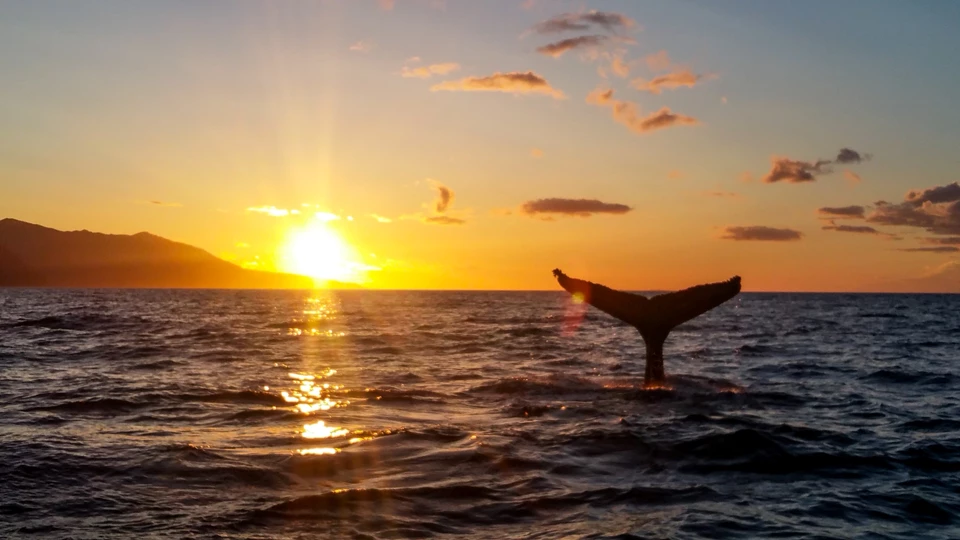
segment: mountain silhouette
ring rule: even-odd
[[[201,249],[144,232],[132,235],[103,234],[87,231],[62,231],[9,218],[0,220],[0,286],[43,287],[206,288],[246,288],[265,289],[284,288],[305,289],[314,287],[314,280],[304,276],[249,270],[220,259]],[[351,284],[331,282],[326,285],[333,288],[355,287]]]

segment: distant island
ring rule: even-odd
[[[176,242],[145,232],[129,235],[106,234],[87,231],[62,231],[9,218],[0,220],[0,287],[159,288],[311,289],[316,285],[313,279],[305,276],[244,269],[196,247]],[[357,288],[352,283],[324,282],[324,286],[331,288]]]

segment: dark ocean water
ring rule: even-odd
[[[674,331],[665,348],[670,389],[642,390],[643,346],[635,331],[594,310],[585,314],[562,293],[125,291],[0,290],[0,538],[421,538],[453,534],[486,538],[960,538],[960,296],[746,294]]]

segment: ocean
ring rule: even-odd
[[[0,538],[425,538],[458,535],[468,538],[960,538],[960,295],[743,294],[674,331],[665,345],[668,388],[643,390],[644,347],[636,331],[560,292],[380,292],[0,289]]]

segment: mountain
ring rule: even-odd
[[[86,287],[175,288],[249,288],[265,289],[286,288],[302,289],[314,287],[314,280],[305,276],[248,270],[218,258],[201,249],[144,232],[132,235],[118,235],[81,231],[62,231],[13,219],[2,219],[0,223],[0,286]],[[349,287],[353,284],[328,283],[331,288]]]

